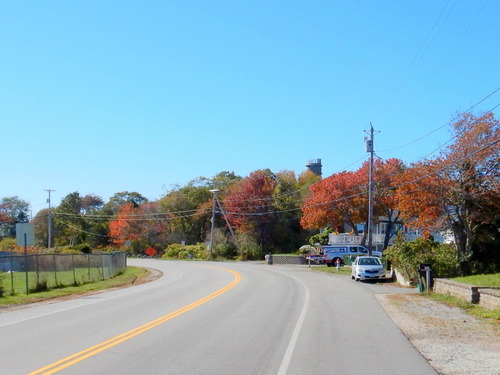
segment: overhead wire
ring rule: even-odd
[[[301,211],[305,208],[310,208],[334,203],[350,199],[357,196],[366,195],[367,191],[368,190],[347,196],[328,201],[290,209],[256,213],[250,213],[230,212],[226,211],[226,214],[237,216],[260,217],[267,215],[274,215],[287,212]],[[407,181],[397,186],[388,187],[381,190],[393,190],[405,185],[418,182],[426,178],[428,178],[442,172],[456,164],[461,163],[465,160],[491,147],[500,142],[500,139],[496,139],[485,146],[459,159],[423,176],[421,176],[411,181]],[[54,220],[62,224],[80,232],[101,237],[112,238],[122,238],[119,236],[112,236],[95,233],[76,227],[64,221],[54,217]],[[123,221],[137,220],[141,220],[139,219],[126,219]],[[145,220],[159,220],[150,218]],[[295,218],[296,219],[301,218],[299,217]]]
[[[456,0],[443,19],[443,16],[451,0],[448,0],[443,7],[440,12],[426,36],[402,77],[401,78],[393,91],[389,96],[387,100],[380,110],[378,115],[385,110],[388,105],[398,93],[403,85],[410,75],[410,74],[420,62],[426,51],[432,44],[446,22],[457,2]],[[437,31],[435,32],[436,27],[438,27]]]
[[[413,144],[433,134],[445,127],[448,126],[458,119],[455,117],[437,128],[428,133],[400,146],[394,148],[383,150],[376,150],[380,153],[387,152],[397,150],[408,146]],[[466,110],[463,112],[469,112],[489,98],[495,94],[500,91],[500,87],[498,87]],[[497,105],[492,109],[488,111],[491,112],[499,106]]]

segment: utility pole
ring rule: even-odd
[[[369,208],[368,213],[367,233],[368,245],[368,253],[371,257],[372,253],[372,249],[373,241],[372,237],[373,215],[373,175],[374,153],[374,146],[373,148],[374,140],[374,130],[372,125],[370,122],[370,127],[369,138],[365,138],[366,148],[366,152],[370,152],[369,177],[369,200],[368,204]]]
[[[234,243],[238,250],[239,250],[239,246],[234,232],[230,223],[227,215],[221,204],[221,203],[217,196],[215,196],[216,201],[220,211],[222,214],[226,222],[228,228],[232,237]]]
[[[212,258],[213,252],[214,231],[215,229],[215,222],[216,204],[217,200],[216,193],[221,190],[217,189],[212,189],[209,191],[213,193],[213,200],[212,217],[210,239],[209,248],[210,258]]]
[[[51,192],[55,191],[56,190],[47,189],[43,189],[48,192],[48,197],[47,201],[48,205],[48,248],[50,249],[52,246],[52,226],[51,207]]]
[[[220,191],[219,189],[213,189],[209,191],[213,193],[213,198],[212,221],[211,227],[210,244],[209,248],[210,254],[212,257],[213,243],[214,239],[215,219],[216,207],[218,207],[223,216],[225,220],[233,240],[236,247],[239,251],[239,248],[234,231],[233,230],[226,213],[222,206],[220,201],[217,196],[216,193]]]

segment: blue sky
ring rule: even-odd
[[[46,207],[47,189],[52,189],[53,206],[71,192],[100,195],[106,201],[117,191],[136,191],[155,201],[176,184],[182,185],[199,176],[212,177],[220,171],[233,171],[242,177],[257,169],[304,171],[307,160],[322,158],[324,177],[343,170],[356,170],[368,156],[363,142],[371,122],[376,130],[375,151],[382,158],[398,157],[409,164],[425,157],[450,140],[448,123],[459,111],[464,111],[495,92],[474,108],[475,114],[494,109],[500,102],[500,47],[500,2],[492,0],[352,1],[68,1],[13,1],[0,4],[0,126],[2,137],[0,197],[17,196],[31,203],[33,214]]]

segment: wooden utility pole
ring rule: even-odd
[[[368,207],[369,205],[368,214],[367,233],[368,245],[367,245],[370,257],[372,255],[373,237],[372,233],[373,231],[373,189],[374,191],[373,182],[373,175],[374,153],[374,149],[373,145],[374,141],[374,130],[372,125],[370,122],[370,127],[369,138],[365,138],[366,146],[366,151],[370,153],[369,176],[369,188]]]
[[[52,246],[52,226],[51,207],[51,192],[55,191],[56,190],[46,189],[44,190],[48,192],[48,197],[47,201],[48,205],[48,248],[50,249]]]

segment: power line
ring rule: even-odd
[[[415,143],[435,133],[445,127],[448,126],[454,122],[457,121],[458,117],[455,117],[444,124],[435,129],[428,133],[400,146],[394,148],[383,150],[377,150],[377,152],[387,152],[397,150],[406,147]],[[499,91],[500,91],[500,86],[486,96],[463,112],[466,113],[472,111],[476,107]],[[491,112],[499,106],[497,105],[488,112]]]
[[[495,145],[500,142],[500,139],[496,139],[485,146],[459,159],[423,176],[421,176],[411,181],[408,181],[396,186],[383,189],[379,191],[392,190],[409,184],[418,182],[422,180],[433,176],[444,171],[457,164],[461,163],[471,157]],[[321,202],[315,204],[292,209],[274,211],[257,213],[252,213],[226,212],[226,214],[237,216],[256,216],[260,217],[266,215],[275,215],[281,213],[297,211],[301,211],[305,209],[334,203],[350,199],[351,198],[362,195],[366,195],[366,190],[352,195],[325,202]],[[87,231],[55,218],[56,221],[62,224],[80,232],[101,237],[112,238],[123,238],[119,236],[114,236],[104,235]]]

